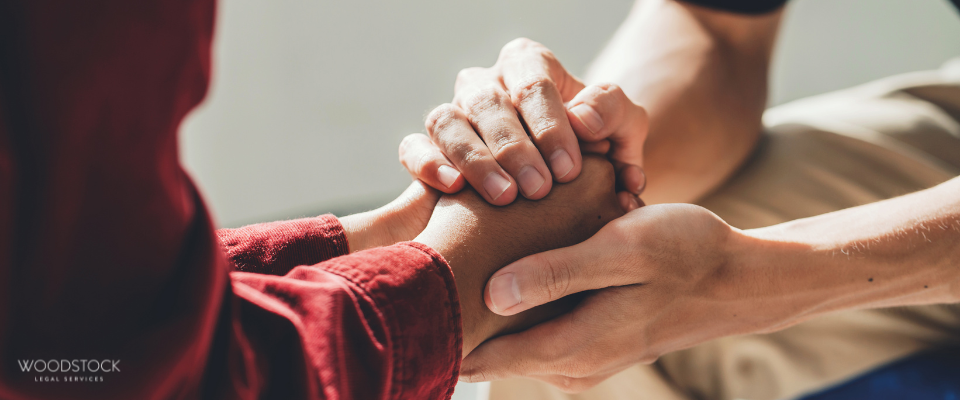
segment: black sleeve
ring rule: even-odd
[[[730,12],[746,14],[761,14],[773,11],[779,8],[785,4],[787,0],[682,0],[687,3],[706,7]]]

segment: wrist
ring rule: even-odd
[[[817,289],[818,270],[823,267],[810,260],[811,247],[802,243],[786,241],[775,232],[762,230],[734,230],[726,247],[727,261],[732,270],[730,275],[736,298],[743,303],[744,313],[749,316],[741,320],[744,324],[737,332],[741,334],[773,332],[794,325],[812,316],[808,314],[822,299]]]
[[[453,272],[455,282],[460,301],[463,333],[463,353],[464,357],[484,340],[492,335],[496,329],[493,325],[495,315],[488,311],[483,301],[482,290],[486,280],[495,271],[490,262],[484,262],[485,255],[479,254],[471,255],[464,235],[458,232],[470,232],[474,229],[465,229],[444,233],[429,226],[412,241],[429,246],[444,257]]]
[[[372,248],[393,244],[395,242],[390,241],[388,233],[390,232],[388,220],[377,210],[346,216],[339,218],[348,242],[350,252],[352,253]]]

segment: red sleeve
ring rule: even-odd
[[[330,260],[317,265],[296,267],[283,277],[243,272],[233,272],[234,292],[243,300],[240,308],[243,325],[256,328],[247,332],[266,357],[256,364],[256,375],[270,377],[267,381],[286,382],[290,377],[283,376],[291,359],[303,358],[314,385],[296,385],[293,391],[289,385],[267,384],[268,398],[391,399],[450,399],[457,379],[462,343],[458,299],[450,269],[440,256],[431,249],[418,243],[410,242],[368,250]],[[318,390],[322,395],[301,396],[299,390]],[[274,362],[281,365],[279,369],[272,368]]]
[[[213,0],[87,1],[22,0],[0,2],[0,399],[252,399],[256,398],[413,399],[450,397],[458,369],[460,341],[459,307],[450,269],[433,251],[418,245],[402,244],[319,261],[339,252],[313,248],[310,238],[277,247],[271,238],[252,234],[236,240],[232,249],[250,249],[250,262],[279,275],[232,272],[200,196],[178,162],[176,131],[184,116],[202,100],[208,83],[214,6]],[[323,231],[323,219],[306,222]]]
[[[325,215],[318,217],[256,224],[234,229],[221,229],[216,232],[229,260],[237,271],[253,272],[277,275],[284,275],[296,266],[314,264],[349,253],[348,243],[342,226],[337,218],[332,215]]]

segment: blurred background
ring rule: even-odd
[[[422,118],[435,106],[452,99],[455,74],[464,67],[493,65],[503,44],[522,35],[546,44],[573,74],[581,75],[633,5],[630,0],[487,0],[482,2],[458,0],[358,1],[336,0],[222,0],[218,14],[213,82],[205,103],[185,121],[181,136],[183,161],[198,183],[220,228],[331,212],[342,215],[374,208],[391,200],[411,182],[397,159],[397,146],[404,135],[423,131]],[[947,0],[791,0],[781,34],[773,65],[771,105],[862,83],[897,73],[934,68],[960,53],[960,18]],[[475,399],[483,386],[461,384],[453,398],[457,400]]]

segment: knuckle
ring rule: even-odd
[[[563,376],[557,385],[560,390],[566,393],[574,394],[582,392],[592,387],[586,380],[575,377]]]
[[[540,269],[538,286],[542,289],[542,294],[549,300],[554,300],[563,297],[569,288],[571,275],[570,269],[565,262],[555,258],[544,261]]]
[[[506,94],[494,87],[487,86],[472,93],[463,100],[463,105],[471,115],[476,115],[502,108]]]
[[[492,154],[497,161],[501,163],[506,160],[511,159],[524,152],[526,142],[526,138],[508,134],[505,132],[493,136],[488,142],[490,145]]]
[[[550,137],[558,137],[563,130],[560,124],[560,122],[553,118],[539,118],[530,123],[528,121],[528,127],[530,131],[530,135],[537,140]]]
[[[625,95],[620,86],[614,83],[601,83],[594,86],[604,93],[618,95]]]
[[[643,354],[637,361],[639,364],[648,365],[652,364],[658,360],[659,356],[655,354]]]
[[[535,41],[525,37],[521,37],[512,40],[503,46],[501,54],[522,51],[526,51],[531,49],[535,49],[543,46],[543,45]]]
[[[411,134],[403,138],[399,146],[398,151],[402,162],[404,157],[407,153],[411,151],[413,144],[415,140],[415,134]]]
[[[419,158],[415,167],[415,169],[420,177],[427,176],[426,173],[432,171],[436,171],[441,164],[435,157],[431,157],[431,153],[423,153]]]
[[[471,375],[471,378],[473,382],[487,382],[492,380],[489,375],[489,372],[485,370],[480,370],[475,372],[475,373]]]
[[[608,83],[607,86],[607,91],[612,94],[618,98],[625,100],[627,100],[627,96],[619,85],[612,83]]]
[[[541,47],[539,50],[539,54],[541,58],[545,61],[548,67],[552,69],[563,69],[563,67],[559,60],[552,51],[545,47]]]
[[[481,67],[472,67],[468,68],[461,69],[458,73],[456,77],[456,84],[460,84],[474,80],[483,73],[485,69]]]
[[[546,92],[554,88],[555,84],[549,76],[543,75],[535,74],[524,77],[515,83],[511,89],[514,104],[518,105],[530,99],[539,98],[544,97]]]
[[[451,143],[449,154],[459,161],[459,164],[466,169],[470,169],[474,165],[481,161],[485,158],[483,151],[467,143],[461,142]]]
[[[425,125],[428,131],[432,134],[436,131],[442,130],[460,117],[460,113],[457,107],[449,103],[445,103],[435,108],[428,114]]]
[[[634,248],[638,244],[634,243],[635,239],[632,227],[624,218],[613,220],[609,225],[610,228],[607,233],[611,236],[607,239],[614,241],[610,243],[625,243],[624,249]],[[627,252],[623,252],[625,255]]]

